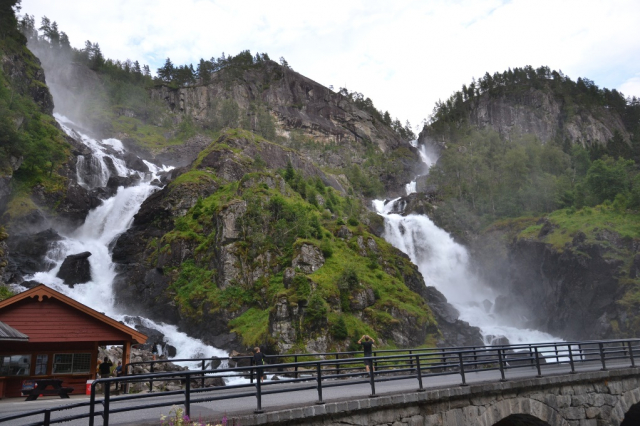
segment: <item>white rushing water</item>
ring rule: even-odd
[[[422,161],[427,167],[427,171],[436,163],[437,157],[435,153],[431,151],[429,151],[425,145],[418,145],[418,140],[414,140],[410,142],[412,146],[418,150],[420,156]],[[405,187],[406,195],[410,195],[413,193],[417,192],[417,181],[415,180],[406,184]]]
[[[73,123],[65,117],[55,114],[56,118],[67,134],[82,141],[91,151],[92,155],[83,160],[92,164],[92,170],[78,170],[79,181],[86,187],[105,186],[111,174],[106,162],[112,161],[118,176],[129,176],[135,173],[140,179],[136,185],[127,188],[119,187],[115,195],[90,212],[86,218],[85,223],[74,231],[66,233],[59,231],[63,239],[55,244],[46,257],[56,266],[46,272],[39,272],[28,278],[43,283],[82,303],[115,319],[135,326],[126,316],[139,316],[141,325],[161,331],[165,336],[168,343],[177,349],[176,358],[227,357],[227,352],[207,345],[200,340],[189,337],[172,325],[156,322],[141,317],[137,313],[119,311],[114,305],[114,297],[112,285],[116,274],[109,246],[116,238],[130,227],[143,201],[159,187],[151,184],[161,170],[171,170],[167,167],[161,168],[145,161],[150,170],[148,174],[127,169],[125,162],[109,152],[124,153],[124,148],[118,139],[96,140],[73,129]],[[89,259],[92,280],[88,283],[76,285],[72,288],[64,284],[62,279],[56,277],[62,263],[67,256],[88,251],[91,255]],[[98,179],[92,178],[88,172],[99,172]]]
[[[551,335],[537,330],[517,328],[509,324],[509,319],[493,314],[492,308],[498,295],[470,270],[469,255],[465,247],[455,242],[447,232],[437,227],[428,216],[410,214],[406,216],[391,212],[402,210],[404,206],[396,204],[397,200],[388,201],[374,200],[373,207],[385,220],[385,231],[383,236],[388,242],[408,255],[418,267],[427,285],[436,287],[460,313],[460,319],[480,328],[486,344],[491,344],[495,337],[505,336],[512,344],[563,341]],[[425,164],[430,168],[435,162],[435,158],[422,146],[419,150]],[[410,188],[415,192],[415,181],[407,186],[407,194]],[[492,303],[488,310],[484,304],[485,299]]]

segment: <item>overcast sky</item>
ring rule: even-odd
[[[196,63],[202,58],[237,53],[245,49],[267,53],[276,60],[283,55],[294,70],[326,86],[344,87],[371,97],[378,109],[386,110],[403,121],[409,119],[414,126],[430,115],[437,100],[447,98],[472,78],[513,67],[546,65],[571,77],[588,77],[601,87],[616,88],[626,95],[640,96],[640,1],[540,0],[405,1],[343,0],[304,1],[176,0],[22,0],[22,12],[35,15],[37,25],[45,14],[67,33],[74,47],[83,48],[85,39],[98,43],[107,58],[138,60],[155,71],[169,56],[174,64]]]

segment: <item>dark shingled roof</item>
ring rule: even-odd
[[[29,337],[23,333],[0,321],[0,341],[28,341]]]

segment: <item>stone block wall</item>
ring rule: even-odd
[[[526,415],[552,426],[619,426],[630,408],[640,401],[640,368],[629,368],[612,371],[602,371],[491,383],[382,396],[278,411],[237,418],[235,422],[244,426],[263,425],[269,426],[276,425],[342,426],[347,425],[390,426],[492,426],[509,416],[519,414]]]

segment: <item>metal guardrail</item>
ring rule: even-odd
[[[567,365],[571,374],[576,373],[575,364],[596,363],[606,370],[608,361],[629,360],[631,367],[635,367],[635,354],[640,354],[640,339],[620,340],[567,342],[463,348],[433,348],[378,351],[376,355],[368,358],[357,357],[339,358],[343,354],[352,355],[356,353],[306,354],[284,355],[279,358],[339,355],[331,359],[281,363],[258,366],[159,373],[99,379],[92,383],[89,401],[70,405],[1,417],[0,423],[35,416],[42,415],[44,420],[29,424],[35,426],[56,424],[78,419],[88,418],[88,425],[93,426],[96,416],[102,416],[104,426],[108,426],[111,414],[183,404],[185,413],[190,416],[192,404],[244,397],[256,397],[256,413],[262,413],[262,395],[316,389],[318,397],[316,404],[323,404],[323,389],[362,383],[368,383],[371,390],[370,398],[376,396],[375,383],[413,378],[417,380],[417,391],[424,391],[423,378],[446,375],[460,375],[461,386],[467,386],[465,374],[477,371],[500,371],[500,381],[507,380],[506,371],[522,368],[536,368],[537,377],[542,377],[542,365]],[[162,382],[179,380],[184,383],[184,389],[143,394],[111,395],[111,384],[127,385],[143,382]],[[255,384],[251,383],[220,387],[191,388],[193,384],[211,377],[230,377],[238,374],[255,378]],[[89,412],[51,419],[51,414],[80,407],[89,407]],[[274,372],[288,378],[265,383],[257,379],[261,375]],[[116,407],[111,406],[124,401],[141,401],[141,404]],[[96,399],[96,388],[102,385],[104,389],[104,399]],[[230,389],[247,389],[247,391],[228,394],[221,392]],[[375,367],[368,373],[363,373],[364,365],[368,362]],[[175,396],[179,398],[169,400],[159,399],[164,396]],[[301,386],[287,387],[280,385],[296,383]],[[392,353],[392,355],[377,355],[380,353]]]

